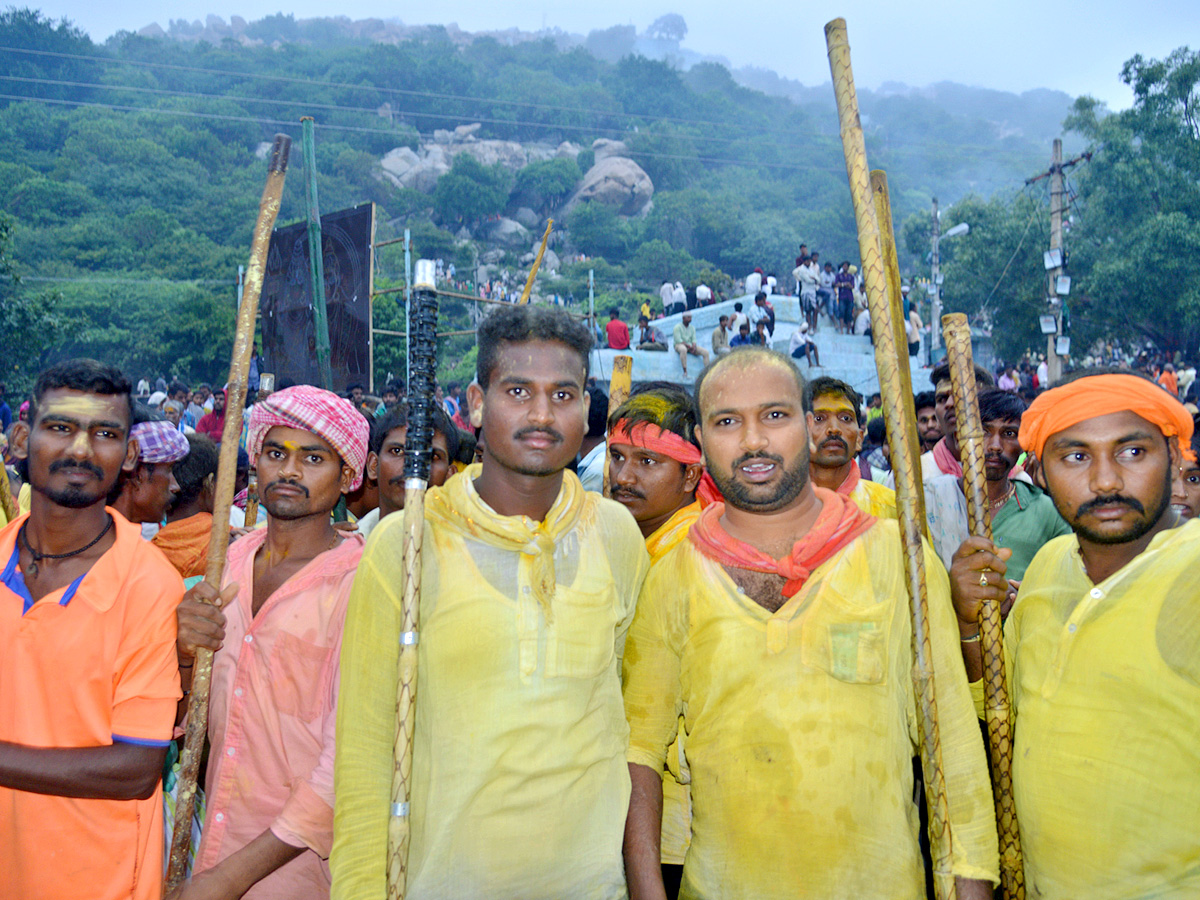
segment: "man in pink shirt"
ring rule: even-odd
[[[363,548],[363,538],[333,529],[330,514],[341,495],[360,484],[368,446],[368,421],[349,401],[306,384],[276,392],[251,411],[247,443],[257,467],[261,502],[270,514],[267,528],[252,532],[231,545],[221,595],[201,582],[186,595],[178,611],[181,676],[187,689],[196,647],[215,649],[209,727],[211,750],[206,779],[207,811],[193,878],[177,892],[177,898],[242,897],[264,900],[328,897],[330,881],[327,859],[332,845],[334,733],[342,631],[351,585]]]

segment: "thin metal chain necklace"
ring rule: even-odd
[[[56,554],[43,553],[33,548],[28,539],[26,531],[27,523],[23,524],[20,531],[21,538],[32,559],[28,572],[34,577],[38,577],[40,561],[44,559],[61,560],[76,556],[95,546],[108,532],[112,527],[114,523],[112,516],[106,514],[106,524],[100,533],[86,545],[68,553]]]

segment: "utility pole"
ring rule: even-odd
[[[1046,171],[1025,181],[1027,186],[1049,176],[1051,185],[1050,198],[1051,232],[1049,252],[1046,256],[1047,288],[1046,303],[1055,321],[1055,332],[1047,335],[1047,350],[1046,357],[1050,384],[1057,382],[1062,377],[1062,359],[1057,352],[1057,340],[1063,333],[1063,300],[1058,291],[1058,278],[1065,273],[1066,254],[1063,246],[1064,178],[1065,171],[1082,161],[1091,159],[1091,151],[1064,162],[1062,155],[1062,139],[1055,139],[1053,143],[1051,167]]]
[[[1047,359],[1049,379],[1052,385],[1062,377],[1062,362],[1057,353],[1057,339],[1062,333],[1061,303],[1057,293],[1057,280],[1059,275],[1063,274],[1065,258],[1062,245],[1062,214],[1063,186],[1062,139],[1054,139],[1050,172],[1051,186],[1050,209],[1051,218],[1050,247],[1051,257],[1058,260],[1058,265],[1048,270],[1048,289],[1047,296],[1051,303],[1056,324],[1055,333],[1047,337]]]
[[[315,346],[321,387],[327,390],[333,389],[330,359],[330,345],[324,281],[322,240],[317,188],[317,179],[312,117],[301,117],[303,162],[306,188],[307,226],[315,340]]]
[[[940,236],[940,228],[938,202],[936,196],[932,201],[932,237],[931,260],[931,282],[930,293],[931,313],[930,318],[932,325],[930,333],[930,365],[937,363],[933,352],[941,347],[941,315],[940,258],[939,246]]]

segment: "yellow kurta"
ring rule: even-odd
[[[897,518],[896,496],[894,490],[882,484],[862,479],[858,483],[849,495],[850,499],[863,511],[878,518]]]
[[[663,804],[660,855],[663,864],[682,865],[690,842],[691,804],[689,784],[690,772],[687,765],[683,741],[684,731],[681,717],[676,739],[668,749],[663,779]],[[678,511],[645,540],[652,565],[687,537],[691,527],[700,516],[701,504],[697,501]]]
[[[798,897],[915,900],[925,897],[911,761],[917,750],[917,714],[911,677],[911,634],[897,522],[882,520],[815,571],[804,587],[773,615],[740,592],[723,568],[685,541],[656,564],[646,581],[627,643],[624,665],[626,713],[631,725],[630,761],[660,771],[680,713],[684,716],[693,805],[692,841],[685,860],[682,900],[763,900]],[[947,576],[926,545],[931,623],[944,764],[949,796],[956,876],[997,880],[997,843],[984,751],[962,663]]]
[[[545,521],[558,520],[547,541],[531,519],[496,516],[473,490],[477,465],[440,488],[449,508],[473,521],[489,521],[529,540],[525,553],[502,548],[441,521],[426,517],[412,789],[408,900],[622,898],[626,896],[621,847],[629,794],[627,739],[619,682],[620,656],[637,595],[650,561],[633,518],[618,504],[584,492],[574,474],[564,474],[564,488]],[[357,900],[384,898],[400,624],[403,515],[385,517],[372,533],[353,588],[344,635],[337,736],[335,835],[332,855],[333,897]],[[548,615],[535,597],[536,553],[552,546],[555,582]]]
[[[1016,718],[1014,782],[1029,894],[1049,900],[1140,898],[1194,898],[1200,896],[1200,578],[1200,520],[1159,534],[1139,557],[1102,583],[1094,585],[1085,572],[1074,535],[1059,537],[1044,546],[1028,569],[1005,629]]]

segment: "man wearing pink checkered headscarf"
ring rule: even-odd
[[[215,650],[209,718],[210,758],[206,779],[207,805],[203,836],[194,863],[195,878],[230,885],[229,896],[240,896],[254,886],[253,897],[266,899],[327,896],[329,885],[327,860],[332,842],[334,736],[342,629],[351,586],[363,549],[363,538],[333,529],[331,512],[342,495],[360,485],[368,447],[369,423],[346,399],[306,384],[278,391],[251,408],[246,447],[257,473],[260,501],[268,513],[266,528],[257,528],[231,544],[221,593],[201,582],[188,592],[178,609],[180,672],[185,691],[189,688],[195,652],[200,646]]]

